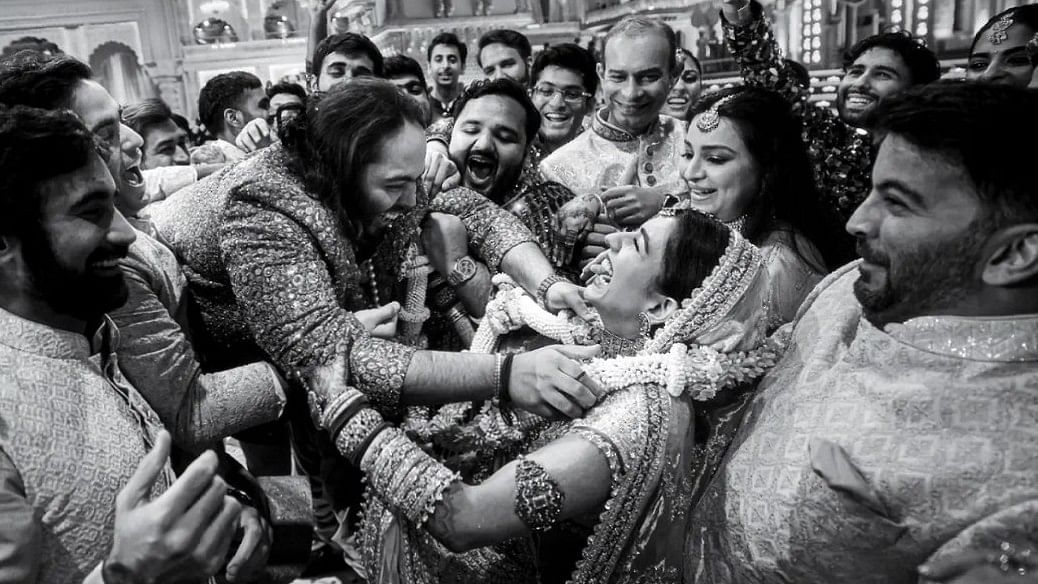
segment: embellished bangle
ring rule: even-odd
[[[497,396],[499,404],[503,406],[507,406],[511,403],[510,388],[510,378],[513,361],[515,357],[515,353],[508,353],[499,359],[500,371],[499,375],[500,382],[497,388],[498,392]]]
[[[560,282],[566,282],[565,278],[557,274],[551,274],[543,279],[537,288],[535,296],[538,304],[543,308],[547,308],[547,293],[552,286]]]
[[[505,358],[506,356],[501,353],[497,353],[493,376],[493,385],[496,397],[500,398],[503,388],[503,371]]]
[[[515,472],[516,494],[514,510],[518,518],[533,532],[543,532],[549,530],[557,521],[562,512],[565,496],[558,484],[542,466],[524,456],[519,456]]]
[[[380,433],[372,443],[370,450],[361,459],[360,467],[368,476],[369,484],[390,509],[400,513],[419,527],[424,524],[445,491],[460,477],[435,460],[414,443],[399,429],[391,427]]]
[[[340,432],[332,436],[338,450],[343,456],[352,461],[358,460],[363,455],[364,447],[370,443],[372,438],[383,428],[385,421],[379,413],[372,409],[366,408],[361,410],[344,424]]]
[[[329,432],[330,436],[334,439],[346,422],[368,403],[367,397],[359,391],[351,388],[335,397],[324,410],[320,420],[321,426]]]

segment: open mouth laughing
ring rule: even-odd
[[[496,157],[482,153],[469,154],[466,160],[466,182],[475,190],[482,191],[492,186],[498,169],[498,161]]]

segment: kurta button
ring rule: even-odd
[[[656,180],[654,176],[648,176],[646,180],[646,181],[649,186],[653,186],[656,184]]]
[[[653,165],[650,161],[644,164],[644,169],[646,173],[651,173],[653,170]]]
[[[654,152],[653,148],[649,147],[647,148],[646,149],[646,154],[648,157],[652,157],[654,153]]]

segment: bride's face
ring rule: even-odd
[[[678,223],[674,217],[658,217],[645,222],[637,231],[613,233],[605,237],[609,248],[591,264],[590,269],[593,275],[587,283],[585,298],[590,305],[597,309],[608,329],[618,332],[610,323],[621,323],[637,328],[637,313],[651,311],[662,303],[664,297],[658,290],[658,281],[663,269],[663,260],[667,244]]]

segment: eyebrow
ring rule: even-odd
[[[606,73],[613,74],[629,74],[635,76],[641,76],[651,74],[662,74],[662,68],[658,67],[654,67],[647,69],[638,71],[631,73],[625,70],[617,69],[608,69]]]
[[[708,151],[721,150],[726,151],[730,153],[736,153],[736,150],[730,147],[722,145],[716,144],[718,145],[707,145],[702,147],[702,151]]]
[[[877,190],[896,190],[902,194],[915,206],[922,208],[926,208],[925,199],[922,194],[900,181],[892,179],[888,179],[882,181],[876,185]]]
[[[1026,45],[1023,45],[1011,48],[1002,51],[994,51],[975,53],[971,56],[971,58],[980,56],[984,56],[989,58],[995,53],[1001,52],[1002,55],[1010,56],[1018,53],[1022,53],[1026,52]]]

